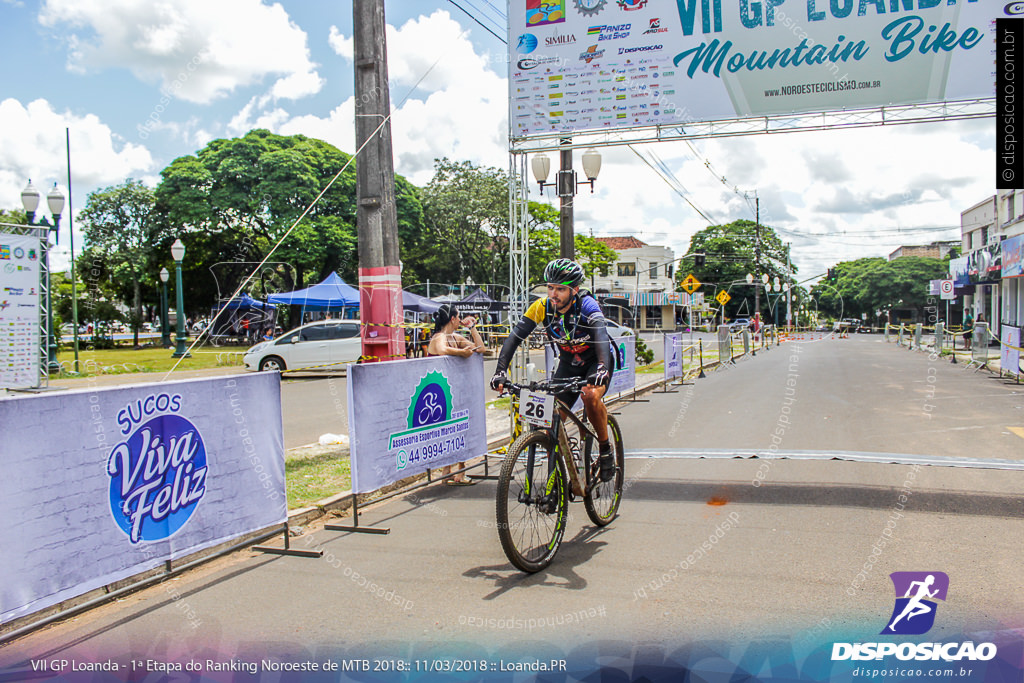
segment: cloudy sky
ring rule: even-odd
[[[354,151],[351,3],[317,0],[0,0],[0,56],[7,67],[0,77],[0,208],[20,209],[20,192],[29,177],[44,194],[56,182],[66,189],[65,128],[70,128],[74,210],[81,211],[89,192],[134,178],[155,184],[161,169],[178,156],[195,153],[213,138],[239,136],[256,127],[323,138],[347,152]],[[803,278],[817,274],[836,261],[887,254],[898,246],[959,237],[960,212],[994,193],[994,128],[992,119],[670,143],[657,146],[657,153],[684,187],[690,201],[717,224],[753,216],[752,204],[736,191],[758,192],[762,220],[793,244],[793,256]],[[504,43],[479,24],[504,35],[504,0],[461,0],[458,4],[476,14],[479,23],[447,0],[387,0],[395,170],[420,185],[430,180],[434,158],[444,156],[507,169],[507,86]],[[632,235],[683,253],[691,235],[708,222],[629,148],[604,151],[604,165],[594,195],[585,190],[576,203],[576,230],[597,235]],[[68,259],[66,226],[53,262],[60,268]]]

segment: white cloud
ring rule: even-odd
[[[261,82],[266,76],[278,76],[271,93],[276,97],[295,99],[319,92],[323,82],[310,59],[306,33],[293,23],[279,3],[267,7],[259,0],[166,0],[142,3],[132,0],[46,0],[39,16],[40,23],[66,36],[69,50],[68,68],[75,71],[125,67],[144,82],[158,82],[185,100],[205,104],[245,86]],[[67,32],[81,28],[82,35]]]
[[[79,116],[68,112],[58,113],[46,100],[38,99],[24,105],[16,99],[11,98],[0,101],[0,207],[21,210],[20,193],[29,179],[44,196],[56,181],[67,196],[67,147],[66,129],[70,129],[70,145],[73,188],[75,193],[74,206],[76,213],[84,207],[86,194],[102,187],[123,183],[127,178],[132,177],[148,182],[157,180],[152,174],[154,162],[146,147],[125,141],[94,115]],[[62,225],[62,245],[67,244],[67,224],[68,209],[66,205]],[[54,267],[63,267],[62,257],[57,253]],[[45,202],[41,211],[46,213]]]
[[[391,122],[395,170],[417,184],[425,184],[433,176],[433,160],[443,156],[501,168],[507,166],[507,81],[487,68],[487,59],[476,54],[464,30],[447,12],[439,10],[430,15],[408,21],[399,28],[388,25],[387,42],[391,105],[395,109]],[[254,98],[232,120],[228,127],[232,133],[241,134],[254,127],[265,127],[282,134],[302,134],[326,140],[349,153],[354,152],[354,118],[356,108],[352,97],[324,117],[313,115],[291,116],[279,108],[257,114],[271,103]],[[352,41],[332,26],[327,40],[335,52],[348,60],[352,58]]]

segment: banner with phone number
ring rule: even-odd
[[[352,488],[355,493],[370,492],[409,476],[478,456],[486,453],[486,423],[483,362],[479,353],[469,358],[446,356],[348,366],[349,429],[351,448]]]

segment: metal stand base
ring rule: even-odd
[[[319,550],[291,549],[290,544],[289,524],[285,522],[283,526],[284,543],[284,547],[268,546],[259,545],[253,546],[253,550],[271,554],[316,558],[322,557],[323,551]]]

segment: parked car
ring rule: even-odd
[[[311,372],[336,369],[358,360],[361,355],[360,323],[353,321],[325,320],[306,324],[270,341],[262,342],[250,348],[242,358],[247,370],[299,370],[308,368]]]
[[[749,328],[751,324],[751,320],[748,318],[738,318],[730,323],[729,327],[731,332],[736,332],[744,330]]]

